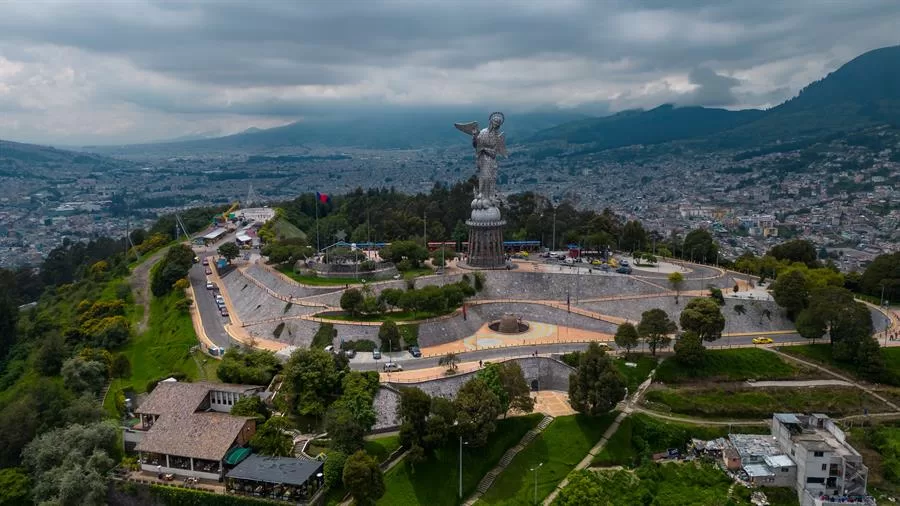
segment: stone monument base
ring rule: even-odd
[[[467,224],[469,228],[469,237],[467,255],[464,263],[470,268],[481,269],[505,269],[507,264],[503,243],[503,230],[504,220],[490,221],[491,222],[467,220]]]

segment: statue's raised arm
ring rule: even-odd
[[[467,134],[474,136],[478,134],[479,130],[477,120],[472,122],[462,123],[454,123],[455,128]]]

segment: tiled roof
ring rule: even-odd
[[[193,413],[182,415],[169,414],[161,417],[145,435],[136,448],[139,451],[198,458],[217,461],[222,459],[238,436],[248,420],[254,420],[249,417],[240,417],[222,413],[209,412],[211,413]]]

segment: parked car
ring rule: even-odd
[[[348,350],[344,350],[343,352],[347,358],[354,358],[356,355],[356,351],[352,349],[346,349]]]
[[[604,263],[600,265],[600,269],[605,272],[608,272],[610,269],[609,265]]]
[[[380,350],[376,348],[377,349],[374,349],[372,353],[373,357],[374,360],[378,360],[381,359],[381,354]]]
[[[220,312],[221,316],[226,317],[229,315],[227,310],[225,307],[221,307],[220,310]]]
[[[193,263],[197,263],[201,260],[196,256],[194,256],[193,259]]]
[[[204,257],[203,261],[202,259],[202,265],[204,266],[208,266],[209,264],[209,259],[207,257]]]
[[[389,362],[384,364],[383,369],[386,372],[391,372],[402,371],[403,369],[401,365],[397,363],[393,362]]]
[[[416,358],[420,358],[422,354],[418,346],[411,346],[407,349],[411,355]]]
[[[208,266],[205,270],[205,274],[207,275],[211,275],[212,273],[212,271]]]
[[[334,347],[333,345],[329,345],[324,348],[324,351],[331,353],[334,353]]]
[[[774,342],[773,339],[766,337],[757,337],[752,340],[753,344],[770,344]]]
[[[206,289],[208,290],[212,290],[215,286],[212,282],[208,281],[207,281],[206,285]]]
[[[633,272],[632,271],[631,267],[625,266],[623,265],[616,269],[617,274],[618,273],[625,274],[630,274]]]

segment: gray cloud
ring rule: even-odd
[[[0,105],[0,136],[40,141],[120,142],[152,139],[157,130],[169,137],[201,130],[233,131],[249,125],[265,126],[340,111],[377,107],[468,106],[535,108],[576,107],[593,111],[614,111],[663,103],[733,107],[766,107],[792,96],[804,85],[866,50],[898,43],[894,30],[900,21],[900,4],[894,0],[856,0],[852,2],[708,0],[574,0],[534,1],[350,0],[175,2],[161,0],[97,1],[84,3],[45,0],[4,4],[0,18]],[[78,117],[77,128],[68,127],[65,118]],[[103,121],[104,127],[82,127]]]

